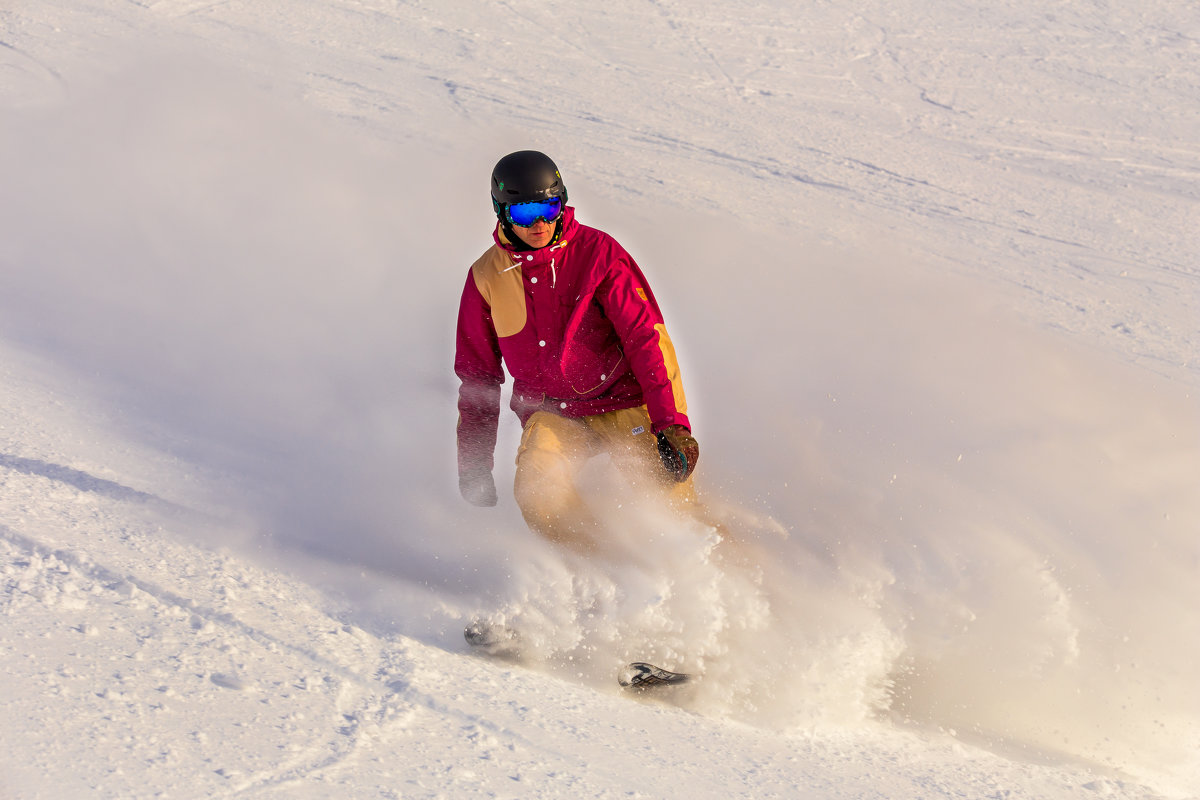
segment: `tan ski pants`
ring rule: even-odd
[[[603,529],[576,488],[576,478],[583,464],[592,457],[606,451],[634,493],[641,497],[658,495],[667,504],[684,514],[695,508],[696,499],[691,477],[683,483],[674,482],[662,466],[647,409],[643,406],[579,418],[568,418],[542,411],[534,413],[525,426],[517,456],[514,495],[527,523],[532,530],[550,540],[581,552],[592,552],[603,549]]]

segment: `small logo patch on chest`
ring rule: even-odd
[[[645,432],[645,426],[639,426],[632,429],[632,435],[639,435]]]

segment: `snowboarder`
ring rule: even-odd
[[[523,425],[514,484],[514,496],[530,529],[550,540],[583,553],[604,549],[604,532],[579,494],[574,478],[586,459],[604,451],[637,491],[653,492],[681,510],[696,503],[691,479],[700,450],[691,429],[675,351],[652,291],[634,259],[607,233],[578,223],[557,165],[542,152],[527,150],[508,154],[496,164],[491,177],[491,199],[498,221],[493,233],[494,243],[471,267],[459,306],[455,371],[461,381],[457,435],[460,492],[467,501],[479,506],[495,506],[498,497],[492,475],[504,366],[514,379],[511,406]]]

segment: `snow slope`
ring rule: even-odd
[[[1097,3],[860,3],[856,7],[614,1],[589,10],[564,3],[51,0],[0,9],[0,394],[1,796],[21,797],[558,797],[1185,797],[1199,794],[1200,524],[1200,297],[1200,10],[1159,0],[1120,9]],[[624,563],[577,564],[532,537],[510,500],[489,511],[465,507],[453,487],[453,318],[466,266],[487,245],[490,213],[482,182],[499,154],[530,145],[555,155],[582,220],[614,232],[650,274],[679,346],[703,457],[701,487],[762,565],[746,570],[713,552],[710,536],[618,497],[612,523],[641,555]],[[614,687],[615,666],[635,656],[703,672],[708,680],[664,703],[631,701]],[[517,617],[538,663],[522,666],[465,655],[461,626],[478,613]],[[497,460],[503,485],[518,432],[506,416]],[[620,490],[600,463],[588,476],[603,494]]]

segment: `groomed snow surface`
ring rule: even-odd
[[[1001,798],[1200,797],[1200,266],[1200,6],[1176,2],[823,3],[312,0],[38,0],[0,11],[0,797]],[[735,547],[630,495],[601,458],[582,476],[611,531],[613,554],[584,563],[535,538],[508,496],[486,511],[463,504],[454,485],[453,327],[466,267],[491,241],[486,176],[499,155],[531,146],[557,159],[581,221],[614,233],[648,273],[679,349],[702,458],[697,482]],[[527,655],[521,663],[466,653],[463,625],[480,616],[517,627]],[[614,677],[633,658],[699,674],[700,681],[650,697],[623,694]],[[497,456],[498,484],[509,484],[519,427],[505,411]]]

